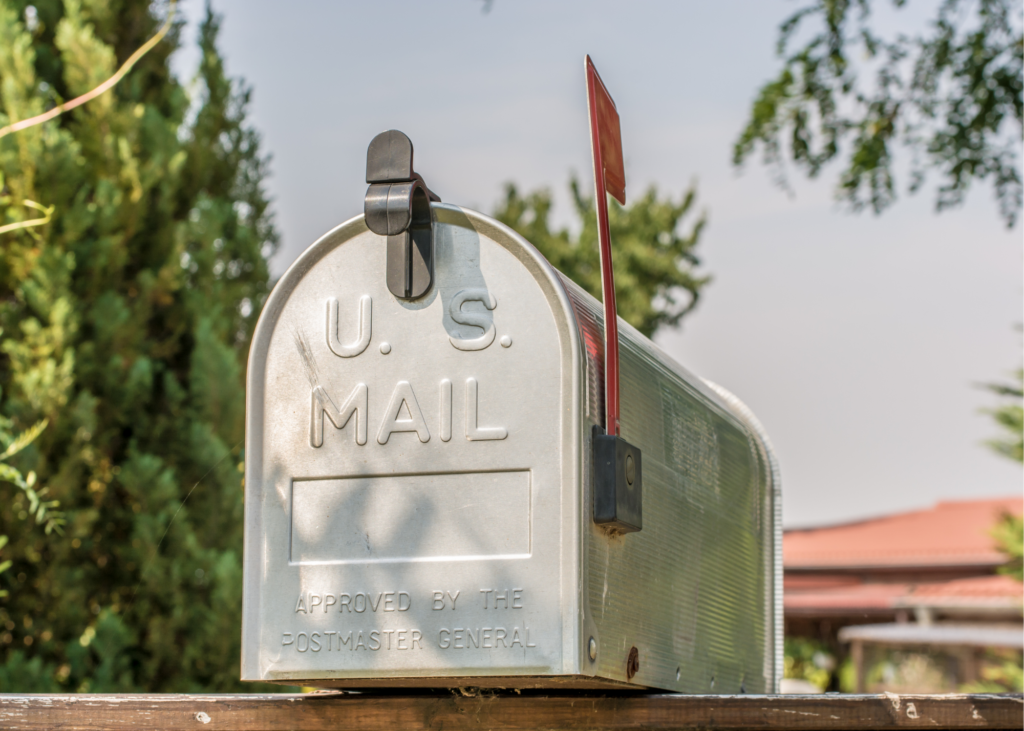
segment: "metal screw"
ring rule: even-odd
[[[639,656],[638,649],[634,646],[632,646],[628,654],[626,668],[627,680],[631,680],[635,676],[639,669]]]
[[[597,653],[597,643],[594,637],[590,637],[588,645],[588,651],[589,657],[591,661],[596,661]]]

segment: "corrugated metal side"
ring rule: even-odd
[[[766,431],[752,411],[736,396],[722,387],[705,379],[705,383],[726,402],[743,422],[749,426],[756,436],[764,459],[767,463],[770,477],[772,513],[774,517],[773,531],[765,531],[766,551],[766,570],[770,571],[772,578],[767,599],[775,617],[782,618],[783,614],[782,498],[780,469],[776,455]],[[766,650],[766,675],[770,670],[772,680],[769,686],[770,692],[777,692],[784,673],[784,648],[783,621],[776,621],[774,633]]]
[[[584,629],[594,635],[599,649],[594,669],[599,677],[626,681],[626,658],[634,645],[638,650],[640,668],[632,683],[692,693],[762,693],[774,690],[775,618],[774,547],[777,521],[771,491],[771,467],[757,437],[715,393],[620,318],[622,436],[642,450],[644,482],[642,532],[612,537],[590,521],[592,500],[589,473],[584,480]],[[593,425],[604,421],[601,369],[603,321],[599,302],[563,276],[587,350],[586,415]],[[583,433],[584,449],[590,451],[590,433]]]

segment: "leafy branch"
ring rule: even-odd
[[[0,234],[8,233],[13,231],[27,229],[48,224],[51,221],[55,206],[52,205],[48,207],[31,200],[25,199],[23,202],[23,206],[37,210],[43,213],[43,217],[13,223],[0,226]]]
[[[44,525],[44,530],[47,535],[55,531],[59,534],[63,533],[62,527],[65,521],[62,513],[56,510],[60,503],[55,500],[44,500],[48,488],[36,489],[37,475],[33,470],[24,475],[18,469],[7,463],[9,459],[13,457],[30,445],[47,427],[48,421],[44,419],[28,429],[11,438],[6,429],[10,424],[9,420],[4,419],[0,426],[0,440],[8,443],[0,455],[0,481],[12,483],[22,491],[29,502],[29,515],[33,516],[37,524]],[[11,559],[0,561],[0,575],[13,565]],[[0,535],[0,549],[6,546],[9,540],[7,535]],[[8,595],[7,590],[0,590],[0,598]]]
[[[1008,563],[998,569],[1000,573],[1010,575],[1018,581],[1024,581],[1024,517],[1005,512],[991,533],[1000,551],[1008,557]]]
[[[845,156],[835,196],[856,212],[868,207],[878,214],[895,202],[894,146],[901,145],[911,151],[910,193],[920,190],[930,170],[940,179],[935,204],[939,211],[961,204],[973,180],[991,179],[1001,217],[1008,227],[1014,226],[1023,205],[1019,147],[1022,129],[1022,68],[1024,48],[1019,5],[1011,0],[943,0],[926,32],[912,37],[901,33],[890,41],[873,32],[870,22],[872,0],[817,0],[790,16],[779,28],[777,55],[783,59],[782,71],[758,91],[746,126],[733,146],[733,164],[740,167],[759,147],[779,186],[788,188],[784,165],[787,159],[813,179],[827,163]],[[907,0],[891,0],[896,9],[904,8]],[[791,50],[798,36],[806,42]]]
[[[1019,369],[1014,373],[1015,383],[995,383],[983,384],[982,387],[1009,401],[996,408],[983,410],[983,412],[991,415],[996,422],[1005,432],[1003,437],[989,440],[984,443],[997,453],[1018,462],[1024,462],[1024,403],[1024,369]]]

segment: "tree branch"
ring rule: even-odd
[[[175,12],[177,0],[171,0],[168,15],[163,25],[155,35],[128,58],[115,74],[98,86],[83,95],[59,105],[44,113],[9,125],[0,129],[0,139],[5,136],[46,122],[99,96],[113,88],[143,56],[162,40],[170,29]],[[24,222],[16,227],[23,228],[30,222]],[[0,233],[5,233],[8,227],[1,227]]]

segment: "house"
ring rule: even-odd
[[[991,532],[1003,514],[1024,514],[1024,498],[1017,496],[994,499],[940,502],[932,508],[837,525],[787,531],[784,536],[784,596],[786,637],[805,637],[821,642],[840,658],[849,652],[857,669],[858,687],[864,689],[864,646],[942,648],[957,659],[955,674],[960,684],[976,679],[979,655],[986,648],[1000,647],[1018,649],[1023,647],[1022,583],[997,571],[1008,559],[999,551]]]

